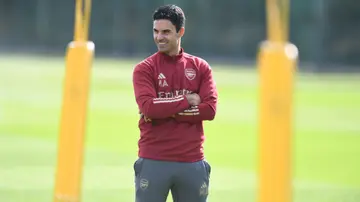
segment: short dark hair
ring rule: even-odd
[[[153,14],[153,19],[154,21],[157,20],[165,19],[171,21],[172,24],[176,27],[176,31],[179,32],[180,28],[185,26],[185,15],[182,9],[179,7],[175,5],[165,5],[157,8]]]

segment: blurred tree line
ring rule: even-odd
[[[253,61],[257,54],[259,42],[265,39],[265,0],[133,0],[93,0],[90,38],[95,42],[97,54],[107,54],[127,56],[148,56],[156,50],[152,38],[152,14],[155,8],[160,5],[174,3],[182,7],[187,17],[186,32],[183,42],[183,46],[188,52],[202,56],[232,60]],[[291,0],[290,40],[297,45],[300,51],[300,60],[305,63],[314,64],[319,68],[324,70],[334,67],[339,69],[349,66],[354,69],[360,69],[360,10],[360,3],[355,0]],[[72,40],[73,36],[74,10],[75,0],[0,0],[0,46],[3,51],[10,51],[15,50],[56,52],[63,53],[68,42]]]

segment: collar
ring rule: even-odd
[[[181,48],[179,54],[178,54],[174,56],[170,56],[164,53],[160,52],[158,52],[160,55],[166,59],[173,61],[177,61],[182,59],[184,54],[184,50],[185,49]]]

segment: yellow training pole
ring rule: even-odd
[[[95,49],[94,43],[88,40],[88,29],[90,21],[91,0],[86,0],[84,5],[85,9],[85,13],[83,15],[83,0],[76,0],[75,23],[75,27],[74,40],[68,44],[66,59],[66,67],[64,85],[60,127],[58,145],[58,153],[56,179],[55,185],[54,202],[80,202],[81,190],[83,155],[85,135],[87,108],[91,68]]]
[[[291,164],[291,152],[293,109],[293,91],[294,75],[296,70],[298,55],[298,51],[295,45],[288,42],[288,30],[287,26],[289,5],[288,0],[266,0],[267,22],[267,40],[261,44],[258,56],[258,66],[260,83],[259,120],[259,179],[258,202],[292,202]]]

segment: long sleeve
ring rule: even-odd
[[[150,68],[144,63],[139,63],[135,68],[133,74],[133,84],[134,92],[137,104],[140,111],[143,115],[152,119],[161,119],[170,117],[175,114],[180,112],[190,107],[188,102],[184,95],[179,96],[171,98],[157,98],[156,90],[155,84],[151,75]]]
[[[175,119],[180,122],[186,122],[195,123],[206,120],[212,120],[215,118],[217,105],[218,94],[215,81],[213,77],[211,67],[204,61],[203,76],[201,82],[199,93],[202,102],[199,106],[194,106],[179,113],[175,115]]]

